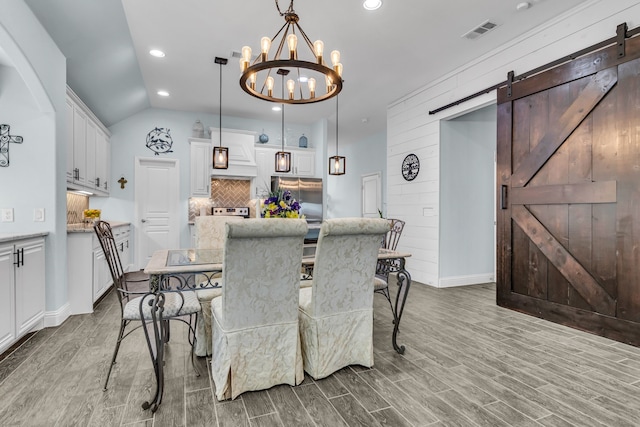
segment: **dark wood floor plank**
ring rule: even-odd
[[[413,425],[407,421],[395,408],[388,408],[373,412],[371,414],[380,424],[381,426],[388,427],[410,427]]]
[[[249,419],[277,412],[275,408],[268,393],[257,391],[247,392],[242,394],[242,397]]]
[[[338,427],[347,425],[343,419],[325,397],[316,384],[310,384],[294,388],[294,391],[318,427]]]
[[[94,411],[87,427],[120,426],[122,417],[125,408],[123,404],[122,406],[118,406],[109,408],[100,408]]]
[[[330,402],[350,427],[381,427],[380,423],[350,394],[348,394],[329,399]]]
[[[518,427],[532,427],[539,426],[539,424],[518,411],[512,408],[503,402],[498,401],[483,407],[485,409],[511,426]]]
[[[293,391],[291,386],[285,385],[280,385],[270,388],[268,391],[269,396],[273,402],[274,407],[278,413],[283,424],[287,426],[313,426],[314,424],[311,418],[302,404]]]
[[[358,401],[365,409],[369,412],[385,408],[391,405],[371,387],[363,378],[348,367],[346,367],[333,374]]]
[[[508,423],[503,421],[482,407],[467,399],[455,390],[449,390],[438,393],[439,396],[457,409],[457,410],[475,423],[481,426],[500,426],[509,427]]]
[[[337,397],[348,393],[347,389],[343,386],[341,382],[333,375],[316,381],[315,382],[319,388],[327,398]]]
[[[235,399],[237,400],[223,402],[216,405],[216,411],[218,422],[218,427],[246,427],[250,425],[244,405],[243,401],[240,399]]]
[[[250,423],[251,427],[282,427],[284,426],[277,413],[273,413],[250,419]]]
[[[210,388],[202,388],[204,389],[186,392],[185,399],[186,426],[191,427],[195,427],[199,426],[206,427],[216,425],[215,410],[215,406],[213,402],[213,396]]]
[[[438,421],[438,419],[428,410],[421,405],[414,399],[399,388],[392,382],[379,372],[375,370],[359,374],[370,386],[414,425],[426,424]]]

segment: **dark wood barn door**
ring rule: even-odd
[[[619,58],[614,48],[606,49],[514,84],[509,98],[506,88],[499,91],[498,122],[498,304],[553,321],[586,330],[621,341],[640,345],[640,58],[640,41],[632,39],[627,42],[625,57]]]

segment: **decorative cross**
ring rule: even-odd
[[[0,167],[9,167],[9,143],[23,143],[23,137],[19,136],[15,136],[9,135],[10,125],[2,124],[0,127]]]
[[[128,182],[124,177],[123,175],[117,182],[120,183],[121,187],[121,189],[123,189],[125,188],[125,184]]]

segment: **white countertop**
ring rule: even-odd
[[[49,234],[48,232],[25,232],[21,233],[15,232],[17,233],[0,233],[0,243],[3,243],[13,241],[45,236]]]
[[[78,224],[67,224],[67,233],[94,233],[93,224],[76,223]],[[130,225],[130,222],[107,221],[113,229],[118,227]]]

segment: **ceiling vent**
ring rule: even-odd
[[[498,25],[488,20],[484,22],[484,23],[462,35],[462,37],[472,40],[477,38],[485,34],[495,28]]]

